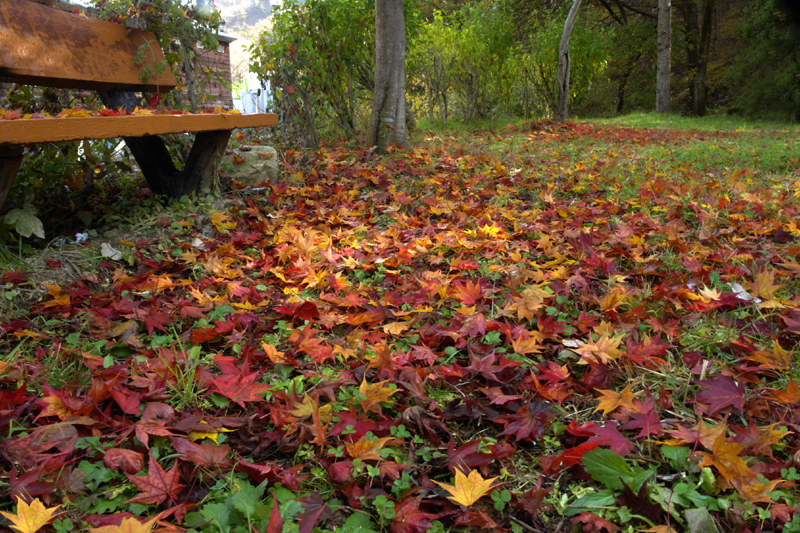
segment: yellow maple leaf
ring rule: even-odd
[[[17,514],[0,512],[0,514],[13,523],[12,528],[22,533],[34,533],[52,520],[53,516],[58,510],[59,506],[51,508],[46,508],[42,502],[37,498],[28,505],[19,497],[17,499]]]
[[[219,444],[218,439],[219,433],[224,432],[232,432],[232,430],[225,428],[221,428],[217,430],[201,431],[191,431],[189,435],[189,440],[193,442],[198,440],[207,439],[205,438],[212,440],[215,444]],[[209,424],[205,421],[201,419],[200,424]]]
[[[677,533],[676,530],[667,525],[659,525],[652,528],[643,530],[642,531],[649,533]]]
[[[380,403],[385,402],[394,403],[388,400],[398,390],[383,386],[388,381],[384,381],[373,384],[367,384],[365,377],[359,388],[359,393],[363,398],[360,403],[361,407],[367,412],[371,411],[381,415],[382,413]]]
[[[294,405],[296,407],[288,412],[299,419],[304,419],[313,416],[314,412],[318,410],[320,422],[325,423],[330,422],[332,418],[331,415],[332,405],[330,404],[319,406],[317,402],[306,393],[302,402]]]
[[[225,233],[229,230],[236,228],[236,223],[232,220],[230,216],[225,213],[221,212],[213,212],[210,217],[212,223],[220,233]]]
[[[452,495],[447,498],[463,506],[468,507],[477,501],[483,496],[489,492],[492,484],[497,478],[484,479],[477,470],[471,471],[467,477],[465,474],[456,468],[455,477],[455,485],[450,485],[433,481],[438,485],[446,490]]]
[[[773,296],[783,285],[774,285],[775,277],[775,272],[764,268],[756,272],[754,280],[750,285],[750,291],[752,295],[765,300],[773,300]]]
[[[593,362],[597,362],[605,364],[612,360],[618,359],[623,354],[617,349],[622,339],[622,335],[611,338],[606,335],[602,335],[595,343],[591,338],[586,342],[582,342],[582,346],[574,351],[582,356],[577,364],[589,364]]]
[[[398,336],[407,330],[411,326],[411,322],[405,321],[403,322],[394,322],[383,325],[382,329],[387,333],[391,335]]]
[[[125,517],[119,525],[107,526],[96,528],[90,528],[89,533],[150,533],[157,518],[155,518],[143,523],[133,517]]]
[[[714,288],[710,288],[704,285],[703,288],[698,291],[700,296],[704,298],[705,300],[710,301],[718,301],[721,297],[722,293],[718,289]]]

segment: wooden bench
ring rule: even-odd
[[[164,55],[153,33],[74,14],[26,0],[0,0],[0,80],[42,86],[98,91],[107,108],[131,111],[138,101],[133,92],[166,92],[175,88],[178,84],[169,69],[147,80],[141,79],[142,68],[164,63]],[[0,120],[0,208],[4,202],[22,162],[25,144],[90,139],[123,138],[154,193],[175,198],[213,186],[217,167],[233,129],[277,125],[278,119],[276,114],[241,115],[225,113],[171,115],[136,115]],[[158,134],[197,133],[183,170],[177,170],[164,142]],[[143,43],[146,51],[144,59],[138,62],[136,58]]]

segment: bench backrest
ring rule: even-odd
[[[166,92],[178,85],[168,67],[159,77],[154,76],[145,82],[141,77],[142,66],[163,62],[165,57],[153,33],[74,14],[26,0],[0,0],[0,81],[9,80],[28,84],[67,88],[99,90],[128,90],[152,92]],[[147,44],[144,60],[137,64],[135,59],[142,44]]]

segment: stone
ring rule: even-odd
[[[252,186],[277,179],[279,170],[279,162],[277,152],[272,146],[245,145],[232,150],[232,154],[226,154],[221,160],[221,170],[223,175],[240,182],[247,186]]]

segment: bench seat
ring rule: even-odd
[[[274,114],[243,115],[225,114],[140,115],[53,118],[33,119],[0,120],[0,145],[19,144],[127,137],[137,137],[166,134],[223,130],[278,125],[278,117]]]

